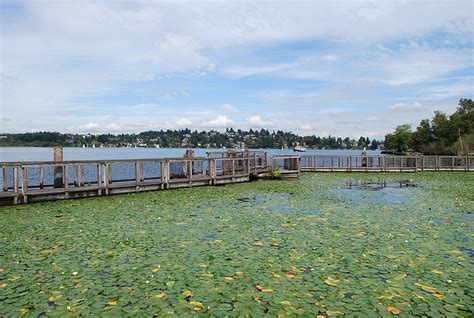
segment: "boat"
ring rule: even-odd
[[[293,148],[293,151],[296,152],[306,152],[307,150],[305,147],[301,146],[297,146]]]

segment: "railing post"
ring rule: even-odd
[[[140,166],[139,168],[140,163],[139,162],[135,162],[135,187],[137,191],[139,187],[140,177]]]
[[[217,175],[216,168],[216,164],[215,159],[211,158],[210,160],[209,158],[210,179],[211,177],[212,184],[215,184],[216,180],[216,173]]]
[[[43,189],[44,187],[44,170],[42,165],[40,165],[39,168],[40,169],[39,172],[39,183],[40,189]]]
[[[27,196],[28,178],[28,172],[27,167],[22,166],[22,189],[23,203],[27,203]]]
[[[97,164],[97,172],[98,178],[97,182],[98,186],[98,195],[101,195],[102,193],[102,178],[103,180],[102,171],[102,164],[101,162]]]
[[[352,156],[349,156],[349,171],[352,171]]]
[[[14,204],[20,203],[19,202],[19,188],[18,167],[14,167],[13,170],[13,190],[15,195],[14,198]]]
[[[84,166],[83,164],[79,164],[78,168],[79,178],[78,183],[79,181],[79,186],[84,186],[85,182],[85,173]]]
[[[164,188],[167,189],[169,185],[170,172],[169,168],[170,169],[169,161],[168,160],[164,160],[163,163],[163,169],[162,180]]]
[[[235,176],[235,159],[232,159],[232,180],[234,180]]]
[[[3,185],[3,191],[8,191],[8,171],[7,167],[3,166],[2,167],[2,173],[3,177],[2,181]]]
[[[63,181],[64,183],[63,174],[63,166],[58,164],[63,161],[63,148],[61,147],[54,147],[54,161],[56,165],[54,169],[54,188],[63,188],[64,186]]]
[[[74,184],[75,187],[78,187],[79,186],[78,177],[78,165],[76,164],[74,164],[73,167]]]
[[[109,165],[111,165],[107,162],[106,164],[105,162],[104,175],[104,191],[105,195],[107,195],[109,194],[109,190],[108,188],[110,181],[110,169]]]
[[[63,167],[63,172],[64,170],[63,177],[63,182],[64,186],[63,187],[67,190],[69,186],[68,181],[68,164],[65,164]]]

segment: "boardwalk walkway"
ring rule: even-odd
[[[219,185],[249,181],[256,178],[271,177],[276,171],[283,177],[297,177],[303,171],[329,172],[333,171],[356,172],[407,172],[430,171],[474,171],[474,157],[466,156],[383,156],[298,155],[267,156],[266,152],[228,151],[226,152],[209,152],[207,157],[166,158],[162,159],[64,161],[58,162],[1,162],[0,166],[2,171],[0,201],[3,205],[92,196],[96,196],[207,185]]]

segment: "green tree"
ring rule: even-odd
[[[420,123],[416,130],[413,134],[412,138],[413,146],[414,150],[420,152],[426,152],[428,148],[428,147],[432,142],[433,137],[432,136],[432,131],[431,124],[429,120],[430,119],[423,119]]]
[[[474,109],[474,101],[473,101],[470,99],[463,99],[463,98],[459,100],[458,107],[456,113],[458,113],[460,115],[470,112]]]
[[[386,148],[400,152],[404,152],[408,150],[412,147],[412,132],[411,128],[409,124],[405,124],[403,125],[397,126],[394,132],[390,134],[385,135],[385,140],[384,145],[385,143]]]

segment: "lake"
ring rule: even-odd
[[[64,147],[64,160],[99,160],[122,159],[139,159],[162,158],[182,157],[188,148],[93,148]],[[0,162],[35,161],[49,161],[53,160],[53,147],[4,147],[0,149]],[[309,155],[314,154],[337,155],[360,155],[362,150],[309,150],[303,153],[295,152],[290,149],[250,149],[267,151],[269,155],[300,154],[304,154]],[[227,150],[221,148],[217,149],[195,148],[195,157],[206,156],[206,152],[213,151],[220,151]],[[376,155],[381,154],[379,150],[372,151],[370,150],[366,152],[371,155]]]
[[[401,317],[473,317],[474,248],[473,198],[474,178],[469,173],[433,172],[429,173],[304,173],[297,179],[234,184],[223,187],[201,187],[12,206],[0,207],[1,256],[0,261],[0,317],[40,317],[44,316],[141,317],[163,316],[170,317],[275,317],[279,315],[291,317],[389,317],[393,311]],[[385,180],[388,186],[409,177],[415,187],[364,188],[355,186]]]

